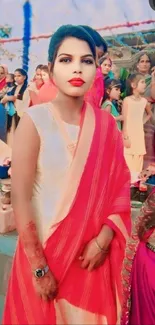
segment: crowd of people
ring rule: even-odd
[[[108,54],[104,52],[107,50],[104,44],[103,50],[99,56],[98,66],[100,67],[98,79],[94,83],[94,95],[92,88],[85,97],[89,100],[93,99],[100,109],[104,109],[113,115],[117,123],[119,129],[123,135],[125,151],[124,152],[127,164],[131,172],[140,172],[150,164],[155,162],[155,119],[154,115],[155,101],[155,70],[152,66],[151,59],[147,53],[140,54],[136,65],[137,73],[134,66],[133,71],[128,72],[128,77],[125,82],[120,79],[117,68],[117,73]],[[42,103],[46,103],[53,100],[57,95],[57,89],[50,77],[48,65],[40,65],[36,67],[34,78],[28,82],[28,75],[22,68],[16,69],[14,73],[9,73],[5,65],[0,65],[0,139],[12,147],[13,135],[20,119],[25,111],[31,106]]]
[[[5,66],[0,66],[1,105],[0,107],[1,139],[11,145],[14,137],[11,164],[12,202],[19,237],[8,287],[2,324],[67,324],[98,324],[147,325],[155,323],[154,301],[154,291],[155,283],[153,274],[155,245],[154,240],[154,192],[148,198],[127,248],[123,271],[123,283],[121,276],[126,244],[131,232],[130,203],[130,172],[141,172],[144,166],[155,161],[155,71],[152,66],[150,56],[146,53],[140,54],[133,72],[129,71],[127,80],[123,81],[107,53],[107,45],[101,36],[94,30],[87,26],[66,25],[59,28],[51,38],[48,55],[48,66],[41,65],[37,66],[34,77],[29,83],[26,72],[22,69],[16,69],[14,74],[10,74]]]

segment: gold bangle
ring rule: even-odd
[[[95,238],[95,243],[97,247],[101,252],[106,252],[104,253],[108,252],[108,249],[105,249],[100,246],[97,240],[97,238]]]

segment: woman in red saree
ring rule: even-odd
[[[143,324],[148,325],[155,324],[155,263],[155,188],[154,188],[144,204],[141,212],[141,216],[136,220],[132,235],[128,243],[126,251],[126,255],[124,263],[123,275],[124,293],[124,302],[123,307],[122,320],[121,325],[141,325]]]
[[[116,324],[119,320],[122,295],[121,280],[121,270],[126,240],[130,231],[130,175],[123,156],[123,147],[121,135],[113,118],[107,113],[96,109],[89,104],[85,103],[83,99],[96,73],[96,54],[94,42],[82,27],[67,25],[59,28],[57,32],[52,36],[49,49],[49,62],[50,74],[58,89],[57,98],[51,103],[37,106],[28,110],[20,122],[16,133],[12,161],[12,202],[15,214],[19,238],[11,273],[2,324],[41,324]]]

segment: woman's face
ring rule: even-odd
[[[111,62],[109,59],[105,59],[101,65],[102,74],[104,75],[108,75],[108,74],[110,71],[112,67]]]
[[[35,79],[38,80],[42,79],[41,73],[41,69],[37,68],[39,69],[36,70]]]
[[[42,70],[41,73],[41,77],[44,82],[47,82],[49,79],[49,73],[47,73],[47,72]]]
[[[15,70],[14,77],[15,81],[17,85],[22,85],[24,82],[26,78],[26,77],[21,74],[20,72],[16,71]]]
[[[65,94],[72,97],[80,97],[84,95],[92,85],[96,72],[96,67],[94,58],[87,42],[80,40],[76,38],[71,37],[65,39],[59,48],[56,59],[54,65],[52,75],[53,80],[55,84],[61,93]]]
[[[151,66],[150,60],[148,56],[145,54],[140,58],[140,60],[137,65],[138,72],[144,74],[149,74]]]
[[[0,66],[0,80],[4,79],[5,77],[5,72],[4,68]]]
[[[6,79],[6,83],[13,83],[14,81],[13,77],[9,74],[7,74]]]

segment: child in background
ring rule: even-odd
[[[116,106],[115,106],[113,101],[117,101],[120,99],[121,89],[121,85],[119,80],[113,79],[107,79],[105,82],[105,92],[104,101],[102,105],[102,109],[104,109],[110,113],[112,114],[116,121],[118,126],[118,129],[121,130],[122,126],[121,122],[123,121],[123,117],[121,113],[117,110]]]
[[[141,172],[143,167],[143,159],[146,152],[145,146],[144,133],[144,124],[150,119],[151,115],[151,110],[146,99],[143,97],[146,87],[144,76],[138,73],[137,73],[130,76],[127,82],[127,93],[128,97],[125,98],[123,102],[123,107],[122,111],[124,120],[123,127],[123,136],[124,140],[125,152],[124,151],[126,161],[129,168],[131,172]],[[146,111],[146,115],[144,114]]]

